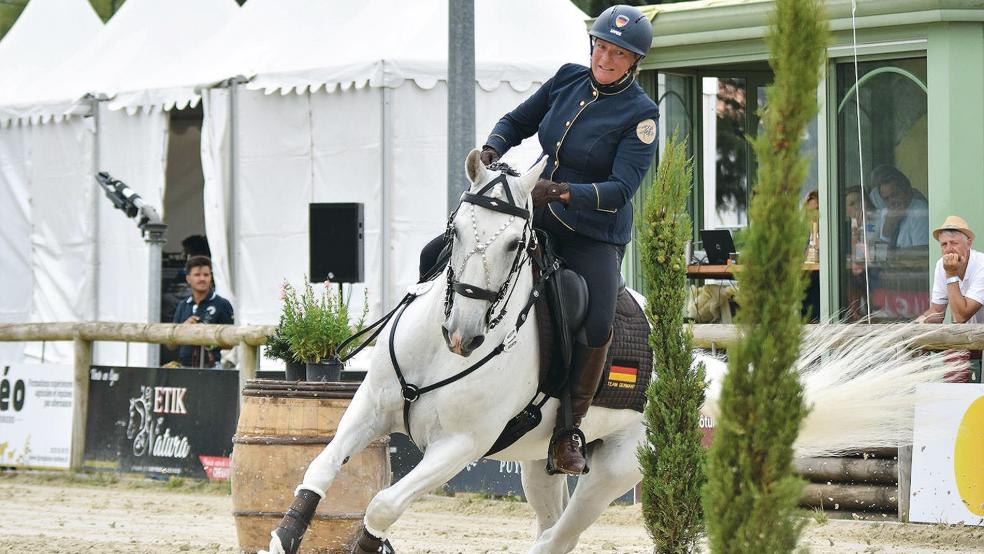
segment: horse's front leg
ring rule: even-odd
[[[343,465],[350,457],[363,449],[371,442],[396,430],[394,416],[399,413],[400,399],[389,392],[364,385],[359,388],[340,420],[336,434],[325,448],[309,465],[302,482],[295,491],[295,498],[283,520],[272,533],[268,554],[295,554],[319,503],[323,498]],[[394,397],[393,402],[383,402],[390,396]]]
[[[470,462],[480,457],[483,453],[483,447],[478,445],[472,436],[459,434],[449,436],[428,444],[422,461],[397,483],[377,494],[370,503],[366,511],[364,527],[355,547],[354,554],[366,554],[393,551],[386,538],[388,531],[414,500],[427,493],[436,489],[459,473]]]

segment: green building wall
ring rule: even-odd
[[[947,215],[958,214],[984,237],[984,2],[968,0],[860,0],[852,21],[851,0],[825,1],[831,29],[827,74],[817,94],[821,101],[819,120],[819,190],[821,201],[821,244],[838,245],[838,189],[831,176],[836,175],[837,108],[830,103],[837,96],[832,72],[838,62],[852,61],[856,50],[859,61],[898,56],[926,57],[928,97],[928,144],[901,145],[901,149],[926,147],[930,230],[941,223]],[[644,8],[652,18],[654,29],[653,47],[641,66],[644,71],[663,71],[699,75],[701,71],[768,62],[764,37],[774,4],[773,0],[713,0],[650,6]],[[823,318],[838,312],[838,276],[841,271],[837,248],[823,248],[821,262],[821,301]],[[630,248],[624,269],[631,285],[641,285]],[[930,253],[926,269],[930,274],[940,251],[930,236]],[[700,141],[700,122],[698,117],[691,134]]]

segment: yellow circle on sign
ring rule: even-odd
[[[984,515],[984,461],[984,396],[974,401],[965,412],[958,429],[954,450],[954,471],[957,488],[961,498],[969,510],[976,515]]]

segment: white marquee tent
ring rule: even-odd
[[[20,321],[147,321],[148,251],[133,221],[111,207],[96,186],[94,173],[107,169],[160,209],[163,197],[168,145],[168,118],[160,106],[146,106],[146,110],[115,111],[105,102],[93,102],[90,97],[107,98],[122,90],[133,90],[129,80],[140,80],[171,57],[198,47],[215,29],[225,25],[239,9],[233,0],[132,0],[124,5],[108,24],[102,25],[86,0],[32,0],[9,34],[0,43],[1,50],[11,43],[19,50],[31,51],[38,48],[52,52],[45,64],[9,64],[0,56],[0,71],[17,70],[16,85],[0,90],[0,114],[5,128],[0,131],[0,149],[19,144],[17,135],[27,133],[30,137],[26,162],[33,172],[11,177],[3,190],[25,190],[31,209],[31,262],[33,285],[28,317]],[[142,364],[147,349],[135,349],[128,355],[123,344],[99,343],[96,353],[97,362]],[[46,360],[71,360],[70,344],[56,344],[47,348]],[[22,235],[5,227],[2,236],[16,240]],[[26,352],[32,357],[41,356],[40,348],[31,346]],[[96,27],[85,36],[75,27],[93,29],[92,21]],[[60,43],[60,48],[42,45]]]
[[[371,0],[359,3],[336,0],[249,0],[241,9],[224,0],[129,0],[90,44],[80,49],[61,89],[48,80],[33,80],[33,105],[21,96],[0,95],[0,113],[42,120],[61,113],[84,93],[100,94],[95,161],[67,187],[88,191],[79,204],[99,213],[88,220],[98,238],[89,286],[95,291],[90,310],[30,311],[32,321],[90,319],[139,322],[146,319],[145,249],[133,225],[103,199],[91,200],[93,166],[110,171],[161,207],[167,165],[175,160],[169,151],[167,110],[193,105],[203,95],[200,169],[204,183],[204,223],[210,242],[220,294],[234,298],[239,323],[276,323],[282,279],[299,282],[308,268],[307,204],[311,202],[362,202],[365,206],[366,285],[374,315],[396,298],[415,280],[419,247],[442,230],[446,214],[447,0]],[[588,47],[583,14],[567,0],[476,0],[476,145],[481,143],[497,118],[526,98],[564,62],[585,62]],[[510,155],[517,166],[527,167],[541,151],[534,137]],[[121,282],[136,283],[128,295],[119,294]],[[32,0],[32,4],[66,4],[71,0]],[[53,37],[38,29],[37,41]]]
[[[29,120],[18,121],[0,107],[0,222],[0,272],[3,276],[0,292],[0,322],[51,321],[70,321],[94,317],[91,288],[94,281],[92,213],[78,208],[90,205],[94,191],[78,186],[82,179],[91,174],[92,163],[93,129],[92,122],[77,116],[66,117],[58,127],[32,125]],[[12,98],[56,67],[99,33],[104,25],[85,0],[34,0],[28,4],[15,25],[0,42],[0,98]],[[0,343],[0,360],[18,361],[25,347],[22,343]]]

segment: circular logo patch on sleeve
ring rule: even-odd
[[[636,133],[639,140],[646,144],[652,144],[656,137],[656,122],[652,119],[647,119],[638,123],[636,129]]]

